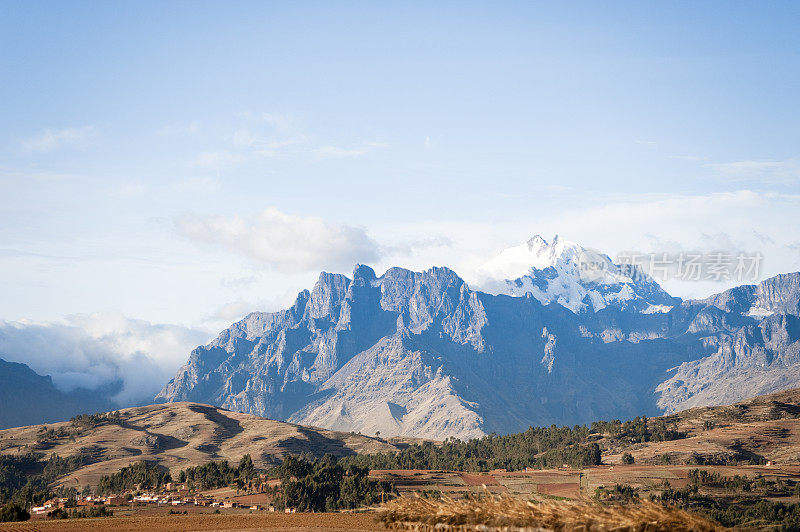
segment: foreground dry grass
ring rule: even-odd
[[[699,516],[674,508],[668,508],[647,501],[636,505],[605,507],[594,503],[577,501],[552,501],[530,502],[506,496],[498,497],[487,496],[479,500],[425,499],[418,497],[402,497],[383,505],[379,517],[388,529],[420,532],[519,531],[694,531],[701,532],[726,530],[720,526]]]
[[[0,523],[0,532],[80,532],[97,531],[136,532],[145,531],[149,532],[230,531],[247,531],[268,530],[294,532],[313,532],[376,531],[385,530],[383,526],[375,521],[375,514],[343,514],[339,513],[307,514],[274,514],[235,515],[225,514],[218,515],[202,514],[186,515],[118,517],[51,521],[31,521],[19,523]]]

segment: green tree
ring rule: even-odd
[[[250,454],[245,454],[240,460],[238,468],[238,477],[245,482],[251,480],[255,475],[255,468],[252,460]]]
[[[0,522],[26,521],[26,520],[30,519],[30,514],[25,508],[15,503],[10,503],[0,508]]]
[[[635,460],[631,453],[626,452],[624,452],[621,459],[623,464],[634,464]]]

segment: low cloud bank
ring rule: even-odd
[[[63,322],[0,321],[0,358],[26,364],[39,374],[51,376],[56,387],[66,392],[79,388],[94,390],[118,382],[121,388],[111,399],[121,407],[149,402],[185,361],[193,348],[209,341],[211,335],[206,331],[168,324],[153,324],[147,321],[128,318],[116,311],[68,316]]]

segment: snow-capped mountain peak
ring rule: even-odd
[[[591,310],[597,311],[611,304],[623,307],[632,307],[642,310],[660,306],[665,307],[674,304],[673,299],[650,278],[638,270],[632,278],[629,271],[614,263],[607,255],[562,238],[557,235],[548,243],[541,235],[536,235],[523,244],[506,249],[485,264],[479,271],[482,287],[490,293],[520,296],[529,293],[544,304],[558,303],[576,313]]]
[[[484,265],[483,270],[495,278],[512,279],[526,275],[531,268],[542,270],[551,267],[573,263],[575,264],[584,248],[575,243],[561,238],[557,235],[553,238],[552,243],[548,243],[542,236],[536,235],[523,244],[505,249],[497,256]]]

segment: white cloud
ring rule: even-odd
[[[165,125],[157,130],[156,135],[163,137],[185,137],[195,135],[201,130],[200,121],[192,121],[187,123],[178,123]]]
[[[215,145],[197,155],[192,162],[192,166],[216,169],[238,166],[273,158],[292,158],[310,161],[334,158],[352,158],[362,156],[381,148],[386,148],[387,144],[373,140],[347,141],[340,139],[323,138],[307,133],[293,116],[265,113],[244,113],[237,116],[235,121],[226,132],[219,134],[216,139]]]
[[[266,113],[243,113],[238,116],[232,132],[222,135],[214,149],[204,151],[194,159],[192,166],[215,169],[230,168],[260,159],[309,153],[312,149],[308,138],[299,128],[291,116]]]
[[[286,152],[291,148],[307,143],[305,136],[300,135],[290,138],[279,139],[263,137],[246,128],[236,129],[231,139],[232,144],[237,148],[242,149],[261,156],[276,156]]]
[[[786,184],[795,183],[800,179],[800,159],[788,159],[783,161],[763,160],[759,161],[753,160],[746,160],[723,163],[710,163],[702,165],[729,179],[740,180],[746,180],[755,179],[772,183],[782,183]]]
[[[62,322],[46,322],[42,323],[22,321],[12,322],[0,321],[0,357],[10,361],[25,363],[38,373],[51,376],[55,385],[64,392],[78,387],[92,389],[117,382],[121,382],[121,388],[114,399],[120,406],[149,402],[185,361],[193,348],[210,340],[210,335],[205,331],[176,325],[158,324],[128,318],[117,312],[103,312],[94,314],[69,316]]]
[[[109,194],[114,197],[124,198],[127,199],[144,196],[149,191],[150,187],[145,182],[138,180],[131,181],[126,181],[112,184]]]
[[[237,320],[258,309],[257,305],[243,301],[233,301],[225,304],[219,307],[213,314],[209,316],[209,321],[230,323]]]
[[[369,237],[363,228],[328,223],[317,217],[305,217],[286,214],[275,208],[268,208],[255,219],[250,220],[239,217],[185,215],[176,220],[177,229],[185,236],[198,241],[220,245],[287,272],[327,269],[348,269],[358,262],[368,263],[377,260],[380,254],[378,244]]]
[[[262,124],[266,125],[275,132],[285,135],[289,135],[293,132],[297,131],[298,128],[296,119],[290,114],[282,113],[256,112],[239,113],[239,118],[248,123],[253,124]]]
[[[198,193],[203,194],[217,192],[221,187],[220,183],[218,180],[208,177],[187,177],[175,182],[172,186],[173,190],[180,193]]]
[[[700,162],[706,160],[706,158],[704,157],[693,155],[677,155],[675,156],[670,156],[669,158],[678,160],[682,160],[692,162]]]
[[[387,147],[387,144],[378,142],[365,142],[355,147],[349,148],[343,148],[335,146],[322,146],[314,150],[314,153],[320,158],[339,158],[356,157],[364,155],[376,149]]]
[[[258,280],[259,276],[255,274],[249,275],[230,278],[224,276],[220,281],[220,286],[224,288],[236,289],[249,287]]]
[[[411,256],[417,253],[433,248],[451,248],[454,242],[449,238],[445,236],[427,236],[418,239],[404,240],[392,245],[387,245],[382,248],[385,255],[392,255]]]
[[[201,168],[218,169],[225,167],[235,166],[245,161],[246,157],[242,154],[232,152],[228,150],[217,150],[213,151],[206,151],[199,154],[192,165]]]
[[[69,147],[78,148],[85,148],[90,144],[96,135],[97,131],[94,126],[85,126],[57,130],[51,129],[46,129],[39,134],[29,139],[22,141],[21,146],[24,151],[32,153],[38,153],[54,151],[60,149]]]

